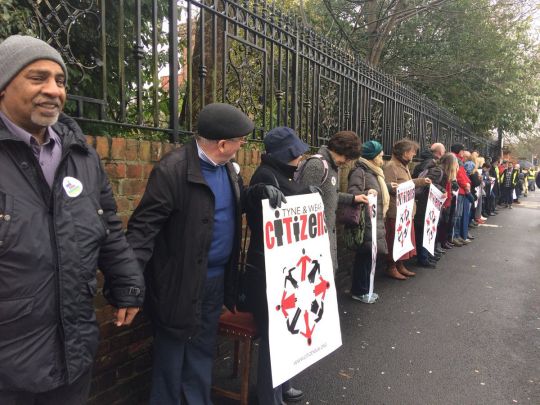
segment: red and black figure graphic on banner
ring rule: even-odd
[[[433,207],[429,212],[428,211],[426,216],[425,223],[425,227],[427,227],[427,229],[425,229],[426,235],[428,238],[428,243],[430,243],[434,239],[436,235],[437,227],[435,223],[435,211]]]
[[[399,185],[396,191],[396,217],[394,243],[392,253],[394,261],[396,261],[405,254],[414,249],[411,234],[412,228],[415,193],[415,186],[412,180],[399,184]]]
[[[411,226],[410,212],[406,207],[399,218],[399,221],[396,226],[397,226],[396,231],[398,240],[402,248],[406,240],[409,235]]]
[[[327,291],[330,287],[330,283],[321,276],[321,268],[319,260],[310,258],[306,253],[305,249],[302,249],[302,255],[295,266],[287,270],[287,267],[283,268],[284,280],[284,288],[281,297],[280,302],[275,308],[283,314],[286,327],[291,334],[298,334],[299,331],[302,336],[306,337],[307,344],[311,345],[313,335],[316,323],[322,319],[324,310],[324,301]],[[305,326],[303,330],[299,330],[297,326],[298,319],[301,313],[303,313]],[[302,297],[301,303],[298,302],[297,293]],[[308,274],[308,263],[311,267]],[[300,281],[297,281],[298,276],[300,276]]]
[[[342,345],[338,309],[328,229],[325,222],[324,207],[321,196],[317,193],[294,196],[287,196],[287,201],[278,208],[271,208],[267,200],[262,200],[263,218],[264,251],[266,286],[266,296],[268,307],[268,339],[270,350],[272,381],[274,387],[288,380],[306,368],[329,354]]]
[[[306,272],[306,268],[308,263],[311,262],[311,258],[309,256],[305,255],[305,249],[302,249],[302,253],[303,255],[300,259],[297,264],[297,266],[302,266],[301,278],[301,282],[305,280]]]
[[[424,220],[423,245],[431,254],[434,254],[436,234],[437,234],[437,228],[440,216],[441,209],[446,199],[446,194],[442,192],[432,185],[430,185],[428,200],[426,207],[426,212]]]

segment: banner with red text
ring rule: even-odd
[[[279,208],[271,208],[267,200],[262,200],[268,309],[269,317],[269,341],[273,387],[280,385],[341,346],[341,336],[337,300],[327,227],[325,223],[324,208],[321,196],[317,193],[287,197],[287,202]]]
[[[441,210],[445,200],[444,194],[431,184],[430,186],[424,221],[423,246],[433,255],[435,246],[437,230]]]
[[[400,184],[399,185],[396,191],[396,215],[395,230],[393,250],[393,259],[396,261],[405,254],[414,249],[412,242],[411,236],[413,220],[413,215],[415,195],[415,186],[412,180]]]

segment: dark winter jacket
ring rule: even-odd
[[[207,272],[208,254],[212,240],[215,202],[213,193],[203,176],[195,139],[186,145],[169,153],[152,170],[143,198],[133,214],[128,224],[127,237],[141,266],[145,268],[145,277],[148,291],[145,306],[154,325],[177,339],[186,339],[198,332],[201,324],[201,306]],[[233,311],[236,300],[241,221],[241,198],[242,182],[231,163],[227,163],[228,174],[236,202],[236,212],[234,242],[231,255],[225,270],[225,305]]]
[[[111,303],[119,307],[142,306],[144,290],[142,273],[124,236],[109,182],[95,150],[88,146],[76,122],[62,114],[53,128],[62,140],[62,157],[50,189],[29,146],[11,134],[0,119],[0,390],[47,391],[74,381],[91,368],[98,343],[98,330],[93,303],[97,291],[96,268],[100,268],[106,279],[105,294]],[[69,195],[63,185],[65,177],[76,178],[82,185],[82,192]]]
[[[423,177],[427,177],[431,179],[432,183],[437,189],[443,193],[446,192],[447,177],[439,165],[432,152],[427,150],[420,154],[422,160],[413,170],[412,178],[418,178],[422,173]],[[428,185],[416,190],[416,209],[415,220],[423,223],[428,199],[430,186]]]
[[[261,200],[267,197],[260,193],[260,189],[257,185],[264,184],[277,186],[285,196],[290,196],[310,193],[308,187],[301,185],[294,180],[295,167],[276,160],[265,154],[261,156],[262,163],[256,170],[251,179],[245,207],[248,225],[251,233],[247,257],[246,280],[252,295],[247,301],[251,311],[260,314],[266,314],[266,283],[264,249],[263,220]]]
[[[366,165],[358,160],[349,175],[348,192],[354,195],[363,194],[367,194],[368,190],[373,189],[377,192],[377,251],[378,255],[388,254],[388,250],[385,235],[385,230],[383,214],[383,205],[381,188],[376,174]],[[363,248],[371,250],[372,234],[371,220],[367,209],[364,210],[365,220],[365,227]]]

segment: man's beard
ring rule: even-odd
[[[58,118],[63,106],[63,104],[59,98],[42,95],[37,97],[33,101],[34,109],[32,109],[30,118],[32,122],[36,125],[40,127],[47,127],[53,125],[57,122]],[[55,107],[51,108],[48,112],[49,107]]]
[[[58,120],[60,112],[55,113],[54,115],[48,116],[44,116],[36,111],[31,112],[31,121],[38,126],[43,127],[47,127],[55,124]]]

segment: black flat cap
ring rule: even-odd
[[[204,138],[216,140],[233,138],[245,136],[252,132],[254,128],[254,124],[252,120],[240,110],[232,105],[221,103],[212,103],[204,107],[199,113],[197,126],[198,134]]]

